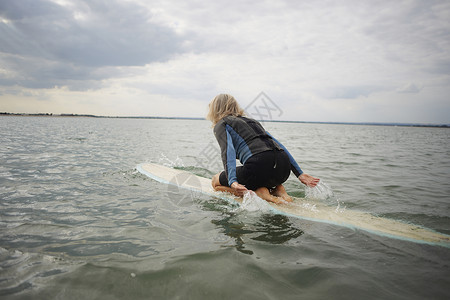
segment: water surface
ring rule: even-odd
[[[324,299],[448,299],[450,295],[449,248],[391,239],[356,230],[277,215],[242,211],[222,200],[169,188],[138,173],[135,168],[137,164],[145,162],[173,163],[197,174],[209,177],[221,170],[220,156],[208,121],[30,117],[0,117],[0,296],[10,299],[94,299],[228,299],[232,297],[240,299]],[[305,171],[321,178],[334,192],[329,204],[334,205],[339,201],[345,209],[355,209],[424,226],[450,235],[450,130],[439,128],[272,123],[264,123],[265,127],[287,147]],[[286,183],[289,192],[296,197],[305,196],[305,188],[292,177]]]

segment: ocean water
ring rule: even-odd
[[[252,210],[238,209],[232,204],[216,198],[176,189],[149,179],[136,171],[136,165],[146,162],[157,162],[174,166],[208,177],[221,170],[220,156],[209,122],[196,120],[166,120],[40,117],[0,117],[0,298],[7,299],[450,299],[450,248],[410,242],[379,236],[363,231]],[[297,197],[318,197],[341,210],[358,210],[423,226],[450,235],[450,129],[382,126],[264,123],[265,127],[288,148],[305,172],[320,177],[324,185],[322,191],[310,191],[292,177],[285,183],[289,193]]]

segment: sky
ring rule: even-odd
[[[8,0],[0,2],[0,112],[25,113],[67,113],[118,116],[206,117],[208,103],[219,93],[232,94],[247,111],[270,106],[273,113],[269,118],[281,120],[332,122],[385,122],[450,124],[450,1],[388,0],[276,1],[219,0],[211,1],[173,0],[157,1],[135,0]]]

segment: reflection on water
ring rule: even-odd
[[[290,222],[288,217],[281,215],[263,215],[257,225],[258,233],[261,234],[251,239],[261,241],[267,242],[273,244],[282,244],[294,238],[298,237],[304,233],[302,230],[297,228]]]
[[[272,244],[282,244],[303,234],[303,231],[297,228],[290,222],[288,217],[280,215],[270,215],[266,214],[257,218],[256,222],[247,222],[250,220],[246,218],[246,222],[240,221],[235,214],[232,214],[223,218],[212,220],[212,223],[223,228],[223,233],[235,240],[235,246],[237,250],[245,254],[252,254],[254,252],[245,248],[245,238],[249,238],[256,241],[266,242]]]
[[[236,211],[229,211],[229,206],[223,205],[223,203],[209,201],[204,203],[203,207],[209,210],[222,211],[221,217],[211,220],[212,223],[220,227],[224,234],[232,238],[235,242],[234,247],[241,253],[252,255],[253,251],[246,248],[245,240],[248,239],[273,244],[282,244],[287,242],[302,235],[304,232],[292,223],[287,216],[267,213],[261,214],[257,212]]]

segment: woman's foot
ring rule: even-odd
[[[289,202],[293,202],[293,201],[292,197],[289,196],[286,191],[283,185],[279,184],[281,185],[276,186],[276,188],[272,191],[272,195],[282,198],[285,201]]]
[[[287,202],[283,199],[283,198],[272,195],[267,188],[263,187],[256,189],[255,192],[258,196],[259,197],[269,202],[272,202],[278,204],[282,204]]]
[[[230,187],[222,186],[219,179],[220,173],[218,173],[212,177],[212,179],[211,183],[214,190],[220,192],[227,192],[232,194],[238,197],[242,197],[242,193],[239,193],[234,189]]]

